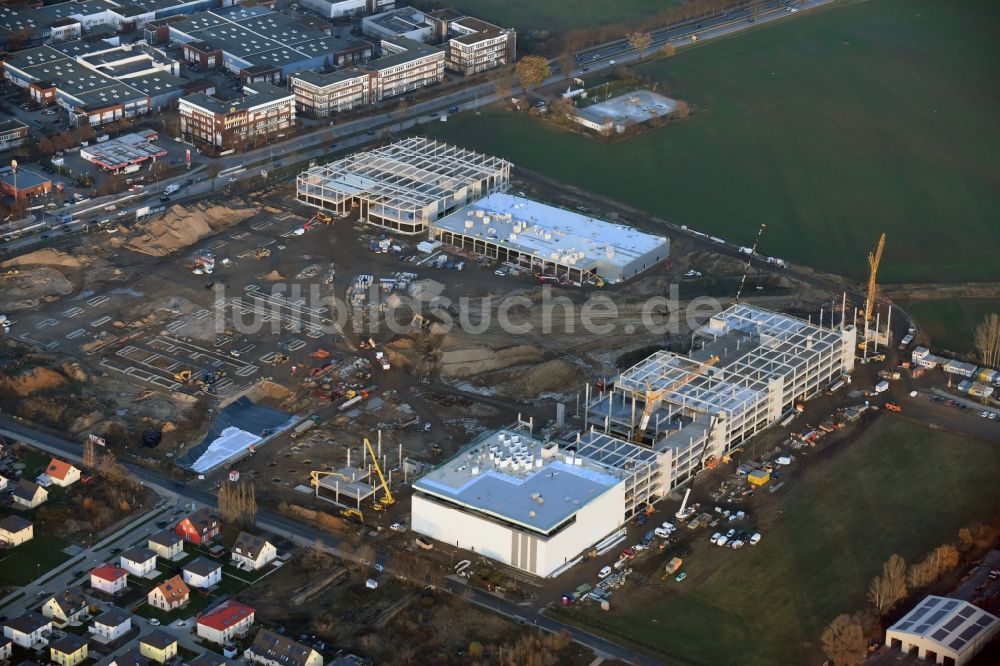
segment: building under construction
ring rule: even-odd
[[[736,304],[714,316],[693,335],[693,352],[687,356],[665,351],[656,352],[622,373],[609,389],[588,401],[587,420],[593,432],[611,436],[636,448],[618,446],[618,455],[639,459],[639,449],[650,450],[657,455],[656,464],[663,474],[648,485],[661,494],[685,481],[705,465],[714,465],[753,435],[780,420],[800,402],[819,394],[853,369],[857,329],[844,321],[830,328],[752,306]],[[588,449],[586,457],[597,455]]]
[[[305,204],[343,214],[357,207],[361,220],[408,235],[426,232],[430,223],[486,195],[505,191],[509,185],[511,165],[508,161],[426,138],[412,137],[369,151],[356,153],[334,162],[305,170],[297,177],[297,199]]]

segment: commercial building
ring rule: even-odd
[[[962,666],[968,663],[1000,633],[1000,619],[968,602],[952,598],[930,595],[886,631],[885,645],[909,654],[915,654],[921,659],[941,665]]]
[[[242,76],[247,73],[243,80],[279,82],[292,72],[341,65],[372,56],[371,45],[361,40],[332,37],[327,30],[318,28],[316,23],[307,24],[263,6],[229,7],[194,14],[181,21],[169,21],[164,24],[170,41],[180,43],[184,60],[208,69],[222,68]]]
[[[516,62],[516,34],[514,30],[501,28],[473,17],[465,16],[452,10],[444,9],[429,14],[435,23],[435,33],[444,40],[444,46],[446,54],[446,68],[464,75],[470,75]]]
[[[117,172],[132,165],[140,165],[150,160],[155,160],[166,156],[168,151],[152,143],[158,138],[158,134],[152,130],[144,130],[139,132],[123,135],[117,138],[101,142],[96,142],[79,150],[81,158],[95,164],[106,171]]]
[[[180,98],[179,106],[182,136],[195,143],[206,144],[220,150],[241,149],[252,147],[289,131],[295,124],[295,97],[287,91],[267,83],[257,83],[243,87],[244,96],[235,100],[225,101],[200,93]]]
[[[429,43],[434,39],[435,27],[433,22],[426,13],[411,7],[407,6],[369,16],[362,19],[361,23],[362,31],[365,35],[377,39],[392,39],[401,37],[413,40]]]
[[[388,11],[395,7],[395,0],[300,0],[300,6],[326,18],[347,18]]]
[[[692,333],[693,352],[687,356],[665,351],[657,352],[621,373],[609,390],[589,400],[585,417],[593,430],[643,445],[661,457],[659,463],[668,474],[659,485],[668,490],[684,482],[705,465],[722,459],[748,439],[795,409],[795,404],[819,394],[853,370],[857,329],[844,322],[830,328],[790,316],[739,303],[711,317],[707,323]]]
[[[574,119],[578,124],[601,133],[624,132],[628,127],[647,122],[654,119],[666,117],[677,109],[677,101],[649,90],[637,90],[580,108],[575,111]]]
[[[608,222],[506,193],[494,193],[444,217],[430,223],[430,238],[536,273],[561,277],[580,283],[599,276],[605,281],[618,282],[631,278],[665,260],[669,254],[669,240],[665,237],[648,234],[626,226]]]
[[[382,56],[365,64],[325,74],[309,70],[297,72],[289,76],[289,84],[299,109],[315,117],[326,117],[335,113],[374,103],[424,87],[442,82],[444,74],[445,52],[414,40],[401,37],[381,40]]]
[[[327,165],[313,167],[299,174],[297,181],[297,197],[300,202],[319,208],[345,213],[355,206],[359,207],[361,217],[371,223],[405,234],[424,233],[432,222],[481,197],[506,190],[510,177],[510,162],[426,138],[412,137],[374,150],[357,153]]]
[[[19,167],[4,166],[0,168],[0,191],[5,196],[19,202],[27,201],[51,193],[52,183],[50,179],[34,171]]]
[[[0,150],[6,150],[18,147],[23,144],[29,135],[29,129],[26,124],[15,118],[10,118],[0,122]]]
[[[612,469],[596,463],[553,442],[544,442],[518,430],[502,429],[482,436],[454,457],[413,483],[412,529],[418,533],[543,577],[553,575],[598,541],[621,526],[625,518],[625,480]]]

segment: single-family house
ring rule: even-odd
[[[28,520],[20,516],[14,515],[10,515],[0,520],[0,540],[8,547],[19,545],[31,540],[33,537],[33,524]]]
[[[190,594],[189,586],[178,576],[176,575],[152,589],[147,596],[147,603],[151,606],[166,611],[170,611],[181,607],[188,602]]]
[[[84,637],[68,632],[65,635],[55,640],[49,645],[51,661],[60,666],[75,666],[87,659],[89,652],[89,646],[88,642]]]
[[[139,640],[139,651],[142,656],[152,661],[158,662],[162,664],[177,655],[178,651],[178,643],[177,639],[161,630],[156,629]]]
[[[184,554],[184,542],[181,536],[174,531],[170,530],[164,530],[152,535],[148,539],[148,548],[156,553],[161,558],[169,560],[177,559]]]
[[[46,501],[48,496],[47,490],[32,481],[22,478],[14,488],[11,497],[13,502],[25,508],[34,508],[40,505]]]
[[[132,575],[143,577],[149,577],[156,569],[156,562],[157,554],[148,548],[141,548],[137,547],[128,549],[121,553],[120,558],[120,566],[128,571]]]
[[[252,535],[244,531],[240,533],[232,549],[232,560],[235,566],[250,571],[256,571],[267,565],[277,557],[277,548],[264,537]]]
[[[200,557],[183,567],[182,572],[183,578],[185,583],[192,587],[207,589],[219,583],[222,577],[222,568],[220,563],[203,557]]]
[[[228,666],[228,661],[218,654],[211,652],[204,652],[188,662],[188,666]]]
[[[132,628],[131,619],[131,614],[126,611],[116,607],[111,607],[100,615],[95,618],[90,628],[90,632],[95,635],[104,639],[104,642],[109,642],[117,639],[129,632]]]
[[[244,653],[244,657],[248,660],[264,666],[323,666],[323,656],[313,648],[266,629],[260,628],[252,644]]]
[[[81,588],[74,586],[48,598],[42,605],[42,615],[53,620],[55,626],[62,626],[76,622],[82,619],[87,614],[88,603]]]
[[[56,458],[52,458],[49,464],[44,471],[39,477],[38,481],[41,485],[46,486],[53,484],[62,487],[67,487],[80,480],[81,476],[81,471],[71,464],[60,460]]]
[[[198,617],[196,628],[198,636],[221,645],[226,643],[234,638],[246,635],[254,624],[255,613],[254,609],[239,602],[230,599]]]
[[[218,534],[220,527],[219,520],[208,507],[203,507],[189,515],[179,522],[175,530],[184,540],[199,545],[204,545]]]
[[[135,648],[131,648],[124,653],[115,657],[107,666],[149,666],[149,660],[143,655],[139,649]]]
[[[90,571],[90,583],[92,588],[113,595],[125,589],[128,583],[128,571],[120,567],[109,564],[104,564]]]
[[[10,639],[16,645],[27,648],[45,644],[52,629],[52,620],[34,611],[29,611],[17,617],[4,623],[4,636]]]

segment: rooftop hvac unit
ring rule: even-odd
[[[511,438],[511,442],[514,444],[520,444],[520,436],[518,435],[513,435]]]
[[[551,240],[552,238],[552,234],[548,232],[544,233],[544,239],[547,240]]]
[[[480,467],[477,465],[473,465],[471,468],[471,473],[474,477],[480,473]]]
[[[484,211],[480,210],[476,210],[475,213],[476,217],[482,218],[484,215]]]
[[[542,467],[543,463],[542,457],[540,456],[535,457],[534,466],[537,469]]]
[[[472,229],[474,225],[473,221],[469,220],[467,220],[464,225],[466,229]]]

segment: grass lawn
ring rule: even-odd
[[[188,603],[185,607],[166,612],[160,609],[152,607],[145,603],[135,609],[135,613],[146,618],[155,618],[163,625],[171,623],[177,620],[191,618],[206,607],[212,602],[212,597],[207,597],[192,589]]]
[[[52,535],[36,534],[31,541],[11,549],[0,552],[0,584],[24,586],[70,558],[63,551],[67,544],[61,539]]]
[[[993,313],[1000,313],[1000,298],[971,298],[969,299],[949,299],[916,301],[902,304],[916,319],[921,332],[929,336],[934,346],[960,354],[974,353],[973,337],[975,328],[981,323],[986,315]]]
[[[1000,175],[994,158],[1000,149],[1000,87],[995,85],[996,44],[1000,42],[1000,5],[986,0],[882,0],[843,6],[797,17],[694,48],[640,67],[641,73],[666,83],[672,95],[691,103],[690,119],[613,144],[555,129],[525,116],[499,110],[457,116],[424,129],[444,138],[511,159],[515,164],[640,207],[669,220],[749,245],[762,221],[769,225],[760,245],[763,252],[862,280],[867,269],[866,256],[883,230],[889,235],[879,278],[885,282],[955,282],[1000,279],[1000,227],[994,221],[1000,205]]]
[[[480,19],[506,27],[512,27],[523,33],[530,33],[534,31],[564,31],[570,29],[596,27],[611,24],[632,24],[670,7],[681,4],[684,0],[629,0],[625,2],[609,2],[605,0],[578,0],[574,3],[563,0],[456,0],[441,1],[423,0],[413,4],[425,8],[450,7]]]
[[[700,531],[684,566],[689,575],[683,583],[654,581],[639,589],[631,588],[612,597],[612,612],[603,612],[592,605],[569,611],[571,618],[657,650],[662,656],[694,664],[738,664],[819,663],[819,633],[839,613],[861,610],[866,603],[866,586],[893,552],[913,562],[944,541],[955,541],[959,527],[994,516],[1000,508],[1000,488],[994,483],[1000,469],[995,443],[967,439],[920,426],[900,418],[888,417],[880,419],[855,441],[844,443],[827,460],[813,460],[791,486],[775,495],[765,494],[752,506],[763,538],[760,544],[736,552],[711,546]]]

